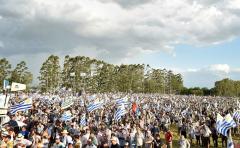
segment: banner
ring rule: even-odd
[[[26,89],[26,85],[25,84],[17,83],[13,82],[11,86],[11,91],[18,91],[25,90]]]

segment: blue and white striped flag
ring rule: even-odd
[[[116,100],[116,104],[117,106],[128,105],[130,104],[128,101],[127,97],[123,97],[125,98],[118,99]]]
[[[226,115],[223,119],[222,117],[219,113],[218,115],[217,120],[217,129],[218,133],[220,133],[225,136],[229,136],[228,135],[229,128],[230,130],[233,126],[233,128],[237,126],[235,122],[231,116],[230,114]]]
[[[238,120],[240,120],[240,110],[236,111],[233,115],[233,119],[234,118]]]
[[[60,120],[65,121],[69,121],[73,119],[73,118],[70,112],[65,112],[64,115],[63,113],[60,119]]]
[[[123,104],[122,106],[118,108],[115,114],[114,119],[116,121],[122,120],[121,119],[123,115],[124,116],[127,112]]]
[[[87,115],[83,114],[80,121],[80,125],[82,126],[86,126],[87,124],[86,120],[86,116]]]
[[[27,99],[24,101],[18,104],[14,105],[10,107],[10,112],[11,114],[15,114],[19,111],[26,111],[32,108],[32,99],[30,98],[28,99]]]
[[[99,103],[93,103],[89,105],[88,104],[87,111],[90,112],[91,112],[95,110],[99,109],[103,107],[103,103],[97,102]]]

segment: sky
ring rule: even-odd
[[[59,56],[63,61],[64,55],[69,55],[73,56],[80,55],[98,59],[114,64],[123,64],[142,63],[149,64],[154,68],[164,68],[173,70],[176,73],[182,73],[185,87],[192,87],[197,86],[210,88],[214,86],[214,82],[226,78],[230,78],[236,80],[240,80],[240,63],[239,59],[240,51],[240,0],[132,0],[38,0],[0,0],[0,58],[6,57],[14,66],[22,60],[26,61],[29,68],[34,75],[34,83],[37,83],[37,78],[42,63],[46,60],[49,55],[54,54]]]

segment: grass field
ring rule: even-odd
[[[178,142],[180,138],[180,136],[178,134],[176,126],[172,125],[170,129],[173,134],[173,148],[178,148],[179,146]],[[236,143],[240,144],[240,135],[236,135],[232,137],[234,138],[233,139],[234,143]],[[193,144],[192,146],[191,144],[191,148],[198,148],[201,147],[195,144],[196,142],[194,139]],[[221,148],[222,148],[221,138],[219,138],[218,141],[218,147]],[[213,146],[212,137],[211,140],[211,146],[209,147],[214,148]],[[236,148],[240,148],[240,147],[234,147]],[[161,137],[164,138],[163,136]],[[164,134],[160,134],[162,135]]]

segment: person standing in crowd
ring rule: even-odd
[[[142,148],[144,143],[144,136],[141,130],[140,129],[140,128],[137,129],[136,138],[136,142],[137,148]]]
[[[38,142],[39,143],[41,140],[41,136],[36,133],[35,129],[32,129],[29,136],[29,140],[31,141],[33,146],[32,146],[33,148],[35,144],[36,146]]]
[[[208,126],[204,124],[202,127],[202,135],[203,139],[202,144],[203,142],[203,147],[208,148],[210,147],[210,138],[211,132]]]
[[[187,123],[185,122],[183,122],[182,126],[180,132],[181,130],[181,135],[183,135],[186,139],[187,137]]]
[[[162,148],[164,144],[164,143],[161,139],[160,135],[158,134],[157,134],[153,142],[154,144],[153,143],[153,148]]]
[[[115,136],[111,138],[111,144],[110,148],[120,148],[120,146],[117,142],[117,140],[118,142],[117,137],[115,137]]]
[[[82,148],[82,143],[81,142],[80,135],[75,135],[74,138],[75,143],[74,144],[74,148]]]
[[[188,140],[182,135],[179,141],[179,148],[190,148],[191,145],[190,144]]]
[[[20,147],[24,148],[28,147],[32,145],[32,142],[26,139],[24,139],[24,136],[20,133],[19,133],[14,143],[14,144],[16,147]]]
[[[167,147],[168,148],[172,148],[173,135],[171,131],[168,129],[166,129],[165,135],[165,139]]]
[[[154,138],[152,136],[150,131],[147,131],[147,134],[145,138],[145,148],[152,148],[152,146]]]
[[[97,148],[97,147],[94,143],[93,145],[92,139],[88,139],[87,141],[87,145],[83,147],[88,148]]]
[[[64,147],[68,147],[68,146],[73,144],[72,137],[68,135],[68,131],[66,130],[64,130],[61,132],[62,136],[62,140],[61,140],[64,146]]]
[[[63,143],[60,141],[60,137],[58,136],[56,136],[55,141],[55,142],[51,148],[64,148],[65,147]]]
[[[13,148],[14,144],[13,145],[13,141],[11,141],[11,137],[6,130],[4,133],[3,131],[2,135],[1,133],[2,139],[1,147],[5,147],[4,146],[8,148]]]
[[[218,133],[216,128],[216,124],[214,123],[211,128],[212,138],[214,146],[215,147],[217,148],[218,146]]]
[[[193,144],[193,140],[195,139],[195,127],[194,129],[193,125],[190,125],[189,131],[189,135],[190,143]]]
[[[200,126],[196,126],[195,129],[196,145],[201,145],[200,136],[201,138]]]

